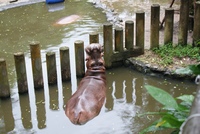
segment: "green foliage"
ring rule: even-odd
[[[187,118],[189,114],[189,111],[191,107],[194,96],[190,95],[183,95],[176,98],[176,99],[171,96],[170,94],[163,90],[153,86],[147,85],[145,87],[150,95],[156,100],[163,105],[162,109],[158,112],[149,112],[142,114],[138,115],[140,116],[147,115],[160,115],[161,117],[148,127],[140,132],[140,134],[143,134],[149,132],[153,132],[165,129],[174,129],[176,130],[172,132],[178,134],[179,130],[179,129],[182,124]],[[178,105],[177,100],[181,101]]]
[[[190,57],[188,58],[200,60],[200,56],[199,52],[200,52],[198,47],[194,47],[190,45],[183,46],[181,45],[174,46],[171,44],[167,44],[165,45],[164,45],[158,48],[154,48],[153,51],[155,53],[159,55],[163,60],[162,59],[161,64],[165,65],[169,65],[173,63],[173,57],[180,58],[180,59],[186,57]]]
[[[194,74],[199,75],[200,73],[200,64],[196,64],[198,65],[190,65],[189,68],[193,73]]]
[[[194,40],[194,45],[198,47],[200,47],[200,39],[195,41]]]
[[[200,73],[200,64],[196,64],[198,65],[190,65],[185,68],[180,68],[175,70],[175,73],[180,74],[190,74],[199,75]]]

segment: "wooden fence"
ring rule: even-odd
[[[106,68],[110,68],[116,65],[123,64],[122,60],[123,61],[128,58],[140,55],[144,53],[145,19],[145,12],[136,12],[135,28],[134,25],[134,21],[130,20],[126,21],[124,29],[121,27],[113,27],[113,25],[109,23],[105,23],[103,26],[103,36],[104,56],[105,64]],[[30,47],[33,76],[34,85],[35,89],[39,88],[43,88],[43,81],[40,48],[39,42],[31,42]],[[181,0],[179,30],[178,43],[183,45],[187,45],[187,41],[189,10],[189,0]],[[159,47],[159,31],[160,9],[160,5],[154,3],[151,7],[151,12],[150,39],[150,49],[155,47]],[[22,52],[19,52],[14,54],[15,63],[19,93],[27,92],[28,88],[26,74],[24,55]],[[75,48],[76,70],[77,76],[83,76],[85,72],[84,49],[84,42],[79,40],[74,42]],[[168,7],[165,11],[165,19],[164,40],[164,44],[172,43],[173,36],[174,14],[174,9]],[[10,92],[5,59],[0,58],[0,97],[6,97],[10,96]],[[60,58],[61,68],[62,80],[69,80],[71,76],[70,75],[70,70],[69,47],[60,47]],[[57,82],[56,65],[56,60],[54,52],[47,52],[46,57],[48,80],[48,84],[54,84]],[[194,18],[193,45],[197,46],[200,40],[200,2],[196,2]],[[91,33],[89,37],[90,43],[99,43],[99,37],[98,33]]]
[[[103,36],[104,56],[105,64],[106,68],[110,68],[116,65],[122,64],[125,59],[143,54],[144,53],[145,19],[145,12],[137,12],[136,15],[135,28],[134,25],[134,21],[130,20],[126,21],[124,29],[120,27],[113,27],[113,25],[109,23],[103,24]],[[39,42],[32,42],[30,45],[30,49],[32,65],[33,79],[35,89],[42,88],[44,87],[42,72],[42,66],[41,59],[40,46]],[[25,63],[24,53],[19,52],[14,54],[15,65],[17,77],[18,92],[21,93],[28,92],[28,86]],[[178,43],[183,45],[187,45],[187,41],[189,10],[189,0],[181,0],[180,17]],[[151,10],[150,43],[150,49],[155,47],[159,47],[159,31],[160,9],[160,5],[156,4],[151,5]],[[77,76],[80,77],[84,76],[85,72],[84,47],[84,42],[80,40],[76,40],[74,44],[75,48],[76,72]],[[8,80],[6,62],[4,58],[0,58],[0,98],[10,97],[10,89]],[[60,47],[60,58],[61,76],[63,81],[70,80],[71,76],[70,70],[69,47]],[[173,34],[174,14],[174,9],[168,7],[165,11],[165,19],[164,42],[165,44],[172,43]],[[47,76],[49,85],[57,83],[56,64],[55,52],[46,52],[46,64]],[[193,45],[197,47],[200,40],[200,2],[196,2],[194,18]],[[99,43],[99,38],[98,33],[91,33],[89,37],[90,37],[90,43]],[[199,108],[200,104],[194,106]],[[134,38],[134,33],[135,35],[136,38]]]

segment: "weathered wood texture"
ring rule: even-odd
[[[18,92],[20,93],[24,93],[28,92],[28,88],[27,77],[25,63],[24,53],[20,52],[16,53],[14,53],[15,65],[16,70],[17,78]]]
[[[193,45],[196,46],[200,47],[200,1],[196,2],[194,17],[194,24],[193,39]]]
[[[39,42],[31,42],[30,45],[31,56],[32,66],[33,75],[34,87],[36,89],[43,88],[43,81],[42,66],[41,59],[40,46]]]
[[[158,4],[153,4],[151,7],[151,25],[150,29],[151,27],[150,40],[150,49],[152,49],[156,47],[159,47],[159,31],[160,15],[160,5]]]
[[[179,30],[178,43],[182,45],[187,45],[188,29],[189,12],[189,0],[181,0],[180,13],[179,28]]]

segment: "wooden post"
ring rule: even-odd
[[[76,40],[78,41],[75,41],[75,52],[76,66],[76,73],[77,77],[83,77],[85,73],[85,66],[84,51],[84,42],[80,40]]]
[[[70,61],[69,52],[69,48],[67,47],[61,47],[60,50],[60,62],[61,66],[60,64],[61,68],[61,71],[62,81],[66,81],[71,79],[70,66]]]
[[[89,34],[89,42],[90,44],[95,43],[99,43],[99,34],[95,32],[93,32]]]
[[[32,65],[33,77],[34,85],[35,89],[43,88],[43,80],[42,69],[41,56],[40,51],[40,47],[39,42],[32,42],[30,43],[31,57]]]
[[[194,23],[193,38],[193,45],[196,46],[200,47],[200,1],[196,2],[196,3],[194,15]]]
[[[1,58],[0,59],[0,98],[5,98],[10,97],[10,89],[8,79],[7,70],[6,63],[5,59]]]
[[[160,17],[160,5],[158,4],[153,4],[151,7],[151,24],[150,39],[150,49],[152,49],[156,47],[159,47],[159,25],[160,19],[159,21]]]
[[[20,93],[24,93],[28,92],[27,76],[26,73],[25,61],[24,54],[23,52],[17,52],[19,53],[14,53],[15,64],[17,77],[18,91]]]
[[[46,55],[46,64],[47,68],[48,82],[50,84],[56,84],[57,82],[57,78],[56,63],[55,52],[47,52]]]
[[[136,47],[140,47],[142,49],[142,53],[144,53],[144,39],[145,27],[144,22],[145,24],[145,18],[144,17],[145,13],[142,11],[138,12],[136,12]]]
[[[168,44],[173,42],[173,31],[174,17],[174,9],[170,8],[166,8],[168,9],[165,9],[165,21],[164,36],[164,44]]]
[[[178,43],[182,45],[187,45],[188,29],[189,12],[189,0],[181,0],[180,13],[179,28],[179,30]]]
[[[123,43],[123,28],[119,27],[116,27],[115,30],[115,51],[122,52],[124,50]]]
[[[104,56],[105,64],[106,68],[111,68],[112,64],[111,57],[113,53],[113,33],[112,24],[108,23],[105,23],[103,26],[103,31],[104,47]]]
[[[125,48],[128,50],[132,50],[134,45],[134,22],[130,20],[129,20],[125,22]]]

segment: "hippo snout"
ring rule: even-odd
[[[83,114],[85,113],[81,111],[77,113],[75,110],[72,114],[68,114],[72,116],[69,116],[69,118],[72,118],[70,119],[73,124],[78,125],[84,125],[88,120],[87,116]]]

